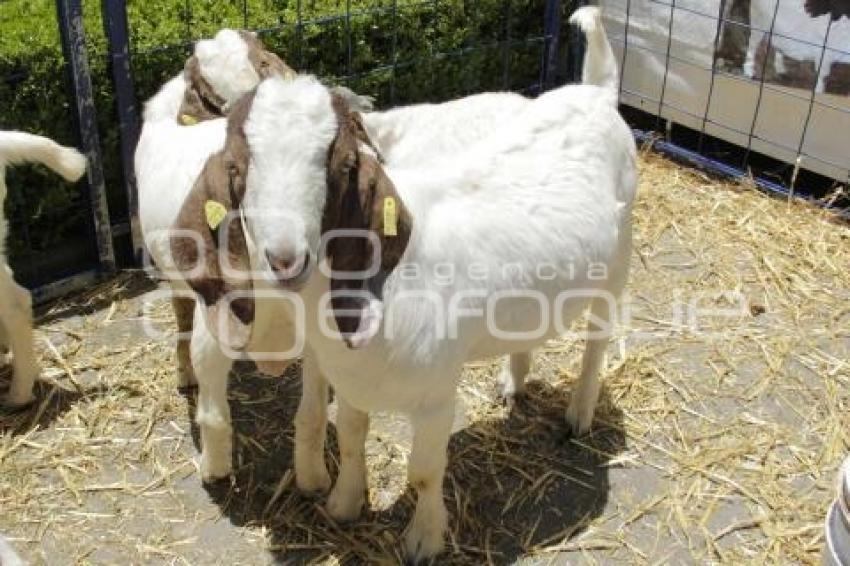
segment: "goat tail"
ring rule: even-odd
[[[575,11],[570,18],[570,23],[579,27],[585,35],[587,42],[587,48],[583,65],[582,82],[586,84],[593,85],[610,90],[616,96],[619,86],[619,79],[618,66],[610,43],[606,34],[601,15],[601,11],[598,7],[586,6]]]
[[[29,162],[41,163],[54,171],[68,181],[76,181],[85,173],[87,162],[85,157],[77,149],[62,146],[47,138],[22,132],[0,132],[0,164],[14,165]]]

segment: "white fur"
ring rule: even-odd
[[[510,92],[487,92],[439,104],[419,104],[364,115],[364,124],[371,139],[377,145],[386,163],[398,165],[420,165],[434,159],[464,151],[472,144],[494,133],[507,120],[530,104],[531,100],[519,94]],[[586,34],[587,42],[583,73],[583,84],[603,87],[614,98],[618,87],[617,64],[603,27],[599,7],[585,7],[575,11],[570,20]]]
[[[169,234],[184,201],[209,157],[224,147],[226,119],[205,121],[193,126],[181,126],[176,119],[187,85],[182,73],[172,79],[146,104],[142,131],[135,155],[135,167],[139,196],[139,210],[142,232],[150,257],[169,283],[174,295],[193,302],[195,295],[177,271],[171,254]],[[229,410],[227,402],[227,378],[233,363],[234,355],[224,352],[206,326],[200,306],[196,303],[191,338],[179,337],[176,350],[179,384],[185,386],[196,383],[196,375],[202,377],[196,419],[200,426],[202,444],[201,473],[205,481],[226,476],[231,470],[231,443]],[[200,41],[194,50],[205,78],[229,104],[258,84],[259,78],[247,57],[248,49],[237,33],[230,30],[221,30],[213,40]],[[246,349],[249,355],[253,352],[281,352],[291,347],[295,338],[288,317],[279,302],[259,297],[251,342]],[[260,367],[281,373],[289,361],[279,356],[258,359]],[[303,477],[318,489],[329,484],[329,478],[308,477],[304,472]],[[321,409],[309,407],[298,414],[321,414]],[[254,288],[261,294],[268,287],[257,281]],[[308,401],[322,399],[318,394],[308,396]]]
[[[615,96],[619,87],[617,62],[605,32],[600,9],[596,7],[586,6],[575,11],[570,18],[570,23],[579,27],[585,35],[587,42],[587,50],[583,70],[582,83],[602,87],[612,92]]]
[[[565,326],[589,305],[593,315],[579,383],[566,416],[577,434],[589,429],[599,392],[597,375],[607,341],[603,331],[611,313],[604,299],[574,296],[560,304],[555,301],[563,290],[586,290],[618,297],[626,283],[631,247],[631,208],[637,185],[636,152],[631,132],[617,113],[612,75],[597,74],[604,86],[568,86],[518,104],[516,112],[502,115],[491,136],[464,141],[465,149],[435,157],[427,153],[432,146],[420,147],[422,163],[387,164],[386,170],[414,219],[413,233],[401,264],[383,284],[383,308],[372,309],[372,316],[385,312],[379,334],[359,338],[361,349],[350,350],[341,339],[322,330],[322,302],[330,286],[327,277],[316,268],[301,291],[306,308],[304,330],[319,369],[335,389],[341,404],[337,425],[341,454],[340,475],[328,501],[328,511],[337,519],[349,519],[359,514],[366,484],[363,445],[370,411],[397,411],[409,415],[415,430],[408,477],[420,496],[406,538],[407,555],[415,560],[431,557],[441,550],[447,517],[441,494],[457,379],[465,361],[512,353],[512,371],[527,372],[529,351],[558,333],[554,323],[544,327],[542,335],[522,341],[496,338],[479,312],[488,297],[519,291],[537,292],[550,306],[557,303]],[[301,77],[290,83],[272,79],[261,84],[245,129],[252,154],[245,205],[290,216],[298,247],[306,246],[315,258],[326,192],[324,160],[338,129],[327,89],[312,77]],[[522,331],[540,319],[525,301],[509,298],[499,302],[493,318],[502,331]],[[451,316],[452,299],[461,296],[473,298],[459,307],[472,312],[458,321],[456,340],[441,335],[439,321]],[[275,226],[248,215],[259,251],[277,245]],[[439,265],[455,266],[455,278],[447,282],[437,276]],[[483,279],[471,277],[471,265],[484,265],[490,275]],[[605,266],[608,276],[600,281],[589,275],[592,266]],[[555,266],[553,278],[540,276],[536,270],[542,263]],[[418,277],[409,279],[401,275],[408,266],[418,267]],[[444,300],[439,308],[421,295],[424,291]],[[499,270],[505,263],[518,266],[517,273]]]
[[[5,566],[25,566],[26,562],[17,554],[15,550],[4,536],[0,535],[0,565]]]
[[[176,125],[174,119],[186,84],[178,76],[147,104],[145,126],[137,155],[142,224],[148,246],[158,265],[167,270],[174,270],[164,230],[172,225],[181,204],[208,156],[222,147],[224,140],[224,120],[216,120],[189,128]],[[424,105],[364,115],[365,124],[388,162],[403,165],[439,161],[494,133],[503,122],[530,104],[529,100],[512,93],[489,93],[438,105]],[[197,310],[190,355],[200,382],[198,414],[202,437],[201,469],[205,480],[230,474],[232,444],[226,393],[227,376],[231,363],[200,319]],[[296,476],[299,489],[310,491],[326,489],[331,484],[324,462],[327,391],[317,361],[308,348],[304,358],[304,390],[296,417]],[[306,213],[322,203],[316,199],[294,216],[295,209],[278,207],[273,195],[253,192],[245,201],[246,210],[275,211],[277,231],[254,225],[252,264],[265,268],[264,247],[276,247],[281,225],[280,214],[311,221],[302,226],[305,238],[291,243],[293,248],[303,248],[318,236],[318,220]],[[324,155],[321,144],[309,144],[317,137],[304,135],[304,131],[267,128],[260,120],[249,125],[255,135],[281,139],[299,148],[296,155],[314,155],[310,163],[288,162],[289,175],[312,176],[315,183],[324,182]],[[272,301],[258,301],[254,335],[266,338],[250,344],[248,350],[277,351],[291,342],[291,322]],[[339,518],[357,507],[358,496],[351,501],[339,494],[355,493],[362,482],[356,466],[346,465],[345,471],[355,470],[350,482],[354,491],[338,488],[328,506]],[[274,160],[265,164],[261,155],[255,154],[248,182],[256,184],[255,175],[269,174],[266,180],[282,193],[294,188],[275,183]],[[361,461],[362,441],[356,441],[364,427],[354,424],[362,419],[354,410],[347,413],[352,416],[343,431],[356,433],[354,442],[345,443],[353,449],[352,460],[344,454],[345,462]],[[429,525],[445,520],[445,511],[432,501],[429,513],[419,514],[418,524]],[[343,89],[337,89],[355,110],[367,110],[367,101]],[[332,118],[324,124],[310,118],[308,131],[322,130],[328,136],[336,129]],[[512,391],[520,389],[527,369],[519,376],[511,374]],[[271,281],[255,281],[255,288],[268,291]],[[431,537],[430,548],[442,540],[442,530]],[[297,81],[292,87],[317,85]],[[514,363],[510,366],[519,372],[524,364]],[[588,61],[592,63],[593,50],[588,51]],[[186,289],[179,280],[172,285]],[[432,188],[443,188],[437,182]],[[347,485],[342,477],[339,485]]]
[[[16,406],[24,405],[33,400],[32,390],[38,370],[33,349],[31,299],[30,293],[15,282],[7,259],[5,246],[8,233],[8,226],[5,214],[0,214],[0,321],[4,342],[3,347],[9,347],[14,357],[13,364],[14,372],[9,392],[4,400],[5,404]],[[75,149],[61,146],[50,139],[22,132],[0,131],[0,212],[5,203],[7,188],[5,181],[5,167],[30,162],[42,163],[69,181],[77,181],[86,170],[86,158]]]
[[[141,226],[147,250],[156,266],[164,275],[175,295],[191,302],[195,296],[176,269],[171,253],[169,234],[184,201],[209,157],[225,145],[226,119],[216,119],[189,126],[179,125],[176,119],[187,85],[182,73],[173,78],[145,105],[144,123],[135,156]],[[233,363],[233,353],[225,353],[205,324],[201,310],[196,304],[191,336],[177,339],[178,384],[185,386],[197,383],[196,376],[200,378],[197,418],[202,436],[201,474],[205,481],[227,476],[231,469],[231,439],[229,410],[226,393],[227,378]],[[223,29],[214,39],[199,42],[195,51],[205,78],[229,104],[256,86],[259,80],[247,57],[247,48],[236,32]],[[296,416],[302,436],[309,436],[299,444],[299,462],[309,464],[305,470],[297,469],[298,487],[305,491],[326,490],[331,483],[323,462],[327,391],[321,376],[305,380],[303,401]],[[293,347],[295,337],[289,317],[280,302],[259,296],[251,341],[245,349],[250,357],[253,353],[259,368],[281,374],[290,361],[277,354]],[[347,89],[337,89],[351,105],[364,110],[372,109],[370,99],[356,95]],[[256,280],[253,287],[261,294],[270,291],[268,283]],[[309,375],[313,364],[305,358],[303,373]],[[258,358],[257,352],[273,354]]]

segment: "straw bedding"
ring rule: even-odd
[[[641,191],[635,214],[637,233],[630,292],[630,322],[610,348],[600,405],[591,435],[569,439],[563,416],[580,363],[581,342],[572,337],[550,343],[538,354],[528,398],[511,410],[497,401],[496,361],[469,365],[463,383],[444,494],[453,519],[444,563],[562,562],[568,560],[649,562],[709,561],[721,563],[816,562],[823,544],[823,518],[832,495],[834,473],[850,444],[850,227],[805,204],[769,199],[747,186],[717,181],[646,153],[642,159]],[[375,417],[369,439],[370,509],[355,525],[336,525],[323,511],[320,500],[298,495],[291,470],[292,420],[299,390],[296,366],[283,378],[263,378],[247,363],[237,365],[230,390],[237,439],[235,480],[204,489],[196,472],[197,430],[191,421],[194,400],[176,391],[171,344],[145,336],[144,323],[172,332],[171,312],[139,275],[125,275],[84,295],[56,304],[40,317],[38,332],[43,372],[36,406],[22,413],[0,415],[0,530],[33,563],[235,563],[302,562],[397,563],[400,537],[413,501],[403,482],[409,432],[403,420],[386,414]],[[334,474],[336,450],[332,426],[328,459]]]

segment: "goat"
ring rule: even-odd
[[[5,214],[0,214],[0,302],[0,322],[2,326],[3,345],[11,350],[13,357],[13,374],[11,386],[2,404],[14,407],[24,406],[33,401],[33,388],[38,369],[33,348],[32,325],[32,302],[30,292],[14,281],[12,271],[8,263],[5,246],[8,233],[8,225]],[[61,146],[48,138],[17,131],[0,131],[0,210],[4,204],[7,193],[5,178],[6,167],[29,162],[38,162],[53,170],[68,181],[77,181],[86,170],[86,158],[75,149]]]
[[[139,211],[143,237],[150,257],[169,282],[179,334],[176,350],[179,386],[185,387],[197,384],[195,374],[208,375],[208,383],[225,384],[234,358],[244,352],[253,358],[262,372],[274,375],[281,373],[290,360],[285,353],[295,338],[288,318],[275,301],[260,297],[255,333],[243,344],[230,344],[219,341],[214,328],[209,331],[204,326],[203,304],[197,304],[195,292],[176,268],[169,241],[170,230],[195,184],[205,182],[204,167],[211,157],[224,150],[229,115],[234,114],[239,96],[250,91],[264,78],[273,74],[285,77],[295,75],[278,57],[267,51],[253,34],[224,29],[212,39],[198,42],[182,73],[169,81],[145,106],[144,123],[135,157],[135,166],[139,195]],[[214,445],[202,423],[216,420],[216,414],[208,410],[207,389],[202,387],[197,418],[201,426],[204,445]],[[324,490],[331,484],[327,472],[312,479],[303,471],[299,475],[298,486],[305,491]],[[336,91],[353,105],[364,110],[372,109],[370,101],[342,87]],[[224,473],[220,467],[209,464],[213,459],[201,454],[201,474],[204,479],[219,477]],[[327,393],[319,392],[304,396],[312,400]],[[231,128],[238,132],[239,111]],[[310,362],[305,360],[303,372],[309,373]],[[262,295],[262,287],[257,285],[256,292]],[[229,471],[229,448],[226,452]],[[307,383],[323,383],[317,379]]]
[[[362,117],[310,75],[287,80],[272,76],[244,101],[245,118],[229,133],[228,148],[208,163],[208,182],[196,184],[174,227],[181,233],[195,234],[203,220],[201,203],[216,197],[234,219],[235,232],[219,238],[217,253],[210,234],[171,241],[181,272],[198,274],[190,283],[203,297],[210,326],[220,330],[219,338],[242,343],[253,332],[260,310],[252,307],[244,278],[233,277],[251,268],[252,279],[277,289],[307,340],[306,356],[318,371],[304,374],[304,397],[325,389],[309,383],[325,377],[337,391],[340,473],[326,505],[332,518],[353,520],[363,507],[367,485],[364,446],[369,411],[390,410],[408,414],[415,432],[407,477],[419,496],[405,540],[407,556],[417,562],[440,553],[448,518],[441,492],[457,382],[465,361],[510,353],[512,366],[528,366],[531,349],[565,330],[566,324],[590,306],[589,334],[579,385],[566,414],[573,431],[583,434],[590,426],[599,391],[597,374],[607,342],[612,307],[626,283],[631,249],[631,208],[637,185],[636,150],[631,132],[617,112],[616,77],[605,77],[604,87],[586,85],[563,87],[526,103],[517,114],[503,116],[493,133],[456,153],[401,167],[382,162]],[[209,383],[205,374],[201,382],[203,459],[208,458],[207,469],[230,470],[230,436],[225,377]],[[299,431],[303,423],[296,417],[296,475],[313,465],[317,476],[326,472],[315,446],[324,441],[323,430]],[[587,7],[574,16],[593,40],[603,33],[597,10]],[[441,264],[455,267],[456,278],[448,283],[438,276]],[[233,156],[248,152],[243,167],[230,165]],[[539,314],[528,308],[528,297],[538,301]],[[518,267],[508,273],[500,269],[504,263]],[[606,59],[606,67],[616,72],[616,62]],[[309,451],[311,462],[297,462]]]
[[[138,186],[140,224],[147,250],[154,263],[166,276],[173,291],[172,302],[179,333],[176,351],[179,385],[184,387],[196,384],[190,357],[188,334],[192,331],[195,305],[194,294],[174,272],[167,235],[181,205],[210,155],[221,149],[225,139],[225,114],[238,98],[255,87],[261,79],[274,74],[290,75],[294,73],[280,58],[266,50],[253,33],[223,29],[212,39],[199,41],[181,73],[171,79],[145,105],[143,126],[135,155],[135,172]]]
[[[157,264],[168,268],[176,292],[182,296],[173,299],[181,335],[193,329],[191,340],[178,342],[178,358],[182,385],[194,383],[194,375],[203,375],[198,418],[202,435],[201,473],[205,482],[222,477],[230,472],[229,445],[229,416],[225,393],[232,349],[222,350],[216,322],[210,330],[192,317],[206,319],[210,309],[193,313],[195,302],[187,287],[196,286],[207,306],[211,290],[174,271],[175,260],[165,241],[171,232],[165,224],[177,215],[174,204],[179,200],[195,212],[183,217],[190,234],[205,233],[204,198],[190,198],[193,192],[211,193],[216,179],[229,180],[223,169],[223,159],[229,159],[234,170],[245,170],[247,164],[234,162],[233,156],[212,154],[213,149],[222,145],[224,120],[212,120],[191,128],[176,126],[173,119],[186,86],[175,79],[177,86],[172,89],[167,86],[148,105],[145,128],[138,155],[148,151],[143,161],[150,164],[149,172],[139,180],[141,200],[150,204],[149,212],[141,211],[146,241]],[[389,154],[392,163],[421,162],[411,148],[429,146],[432,159],[447,155],[495,131],[504,116],[512,114],[529,103],[528,99],[512,93],[489,93],[436,105],[421,105],[365,114],[364,124]],[[296,451],[309,456],[297,457],[296,482],[303,491],[324,490],[330,481],[324,466],[323,451],[327,396],[326,388],[318,375],[303,380],[306,387],[296,417],[297,429],[304,440],[296,443]],[[257,299],[262,305],[247,306],[240,316],[246,319],[259,312],[250,332],[245,327],[239,344],[244,352],[282,352],[292,346],[291,324],[280,308],[266,297]],[[257,286],[248,285],[243,274],[226,283],[220,270],[206,275],[233,289],[260,291],[261,296],[270,292],[267,282],[259,281]],[[586,54],[586,68],[599,70],[611,57],[593,41]],[[506,393],[513,394],[524,377],[516,365],[506,364]],[[345,89],[331,89],[353,107],[368,111],[367,101]],[[177,252],[184,265],[206,254],[186,249]],[[269,373],[278,373],[282,369],[278,353],[276,365],[267,363],[257,366]],[[232,242],[234,249],[244,252],[248,242],[240,236]],[[315,373],[315,362],[305,355],[303,372]],[[226,327],[239,330],[243,325],[238,317],[232,320],[225,317]],[[219,439],[218,458],[206,451],[214,443],[206,439]],[[227,202],[234,209],[228,191],[219,191],[218,202]],[[201,247],[214,248],[215,241],[197,242]],[[159,121],[152,121],[151,108],[158,108]],[[231,131],[241,137],[239,124],[234,124]],[[205,170],[202,174],[203,161],[210,157]],[[160,99],[169,97],[171,102],[164,105]],[[192,187],[192,178],[201,180]],[[245,120],[244,110],[238,121]],[[263,258],[253,258],[256,265]],[[268,321],[278,321],[278,327]]]
[[[272,75],[293,76],[295,72],[277,56],[266,49],[256,35],[250,32],[223,29],[212,39],[200,40],[184,66],[184,71],[171,79],[145,105],[143,126],[135,156],[135,168],[139,197],[139,213],[142,233],[150,258],[169,281],[172,291],[172,302],[179,333],[176,349],[179,387],[195,386],[196,381],[191,361],[189,336],[192,332],[195,306],[194,294],[176,272],[168,243],[168,233],[180,207],[209,157],[224,147],[227,114],[237,99],[257,86],[262,79]],[[287,362],[274,358],[255,358],[260,371],[274,375],[281,373]],[[339,86],[336,90],[359,109],[370,110],[372,105],[367,97],[361,97]],[[278,351],[268,344],[261,351]]]

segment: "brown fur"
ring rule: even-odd
[[[204,78],[200,70],[200,65],[196,56],[192,56],[187,61],[184,68],[184,76],[188,85],[177,118],[182,124],[185,117],[197,122],[223,117],[226,113],[225,105],[226,101],[216,93],[212,87]],[[248,47],[248,58],[261,80],[275,74],[285,76],[296,73],[288,66],[276,55],[266,49],[262,42],[252,33],[245,31],[238,31],[239,35]]]
[[[224,106],[226,101],[216,93],[203,76],[200,69],[200,64],[196,56],[191,56],[187,61],[184,68],[184,75],[187,85],[177,119],[181,121],[185,115],[197,121],[203,121],[218,118],[224,116]]]
[[[174,228],[181,231],[189,231],[202,239],[201,247],[194,239],[177,234],[171,237],[171,248],[176,267],[186,275],[188,284],[198,293],[206,306],[212,333],[235,349],[242,349],[249,342],[254,313],[254,302],[252,297],[241,297],[230,300],[227,309],[218,303],[230,292],[248,293],[253,289],[250,277],[250,262],[245,235],[238,217],[238,211],[246,190],[246,178],[250,156],[244,128],[254,97],[253,92],[246,95],[235,104],[228,118],[227,135],[224,149],[210,157],[180,210]],[[214,231],[207,224],[204,207],[207,200],[213,200],[222,204],[230,214]],[[230,270],[241,274],[226,273],[222,261],[222,254],[227,254]],[[226,336],[220,336],[220,329],[225,329]]]
[[[239,35],[248,46],[249,50],[248,54],[249,60],[257,73],[262,80],[274,74],[285,76],[296,73],[275,54],[267,50],[262,42],[255,34],[245,31],[239,31]]]
[[[328,195],[323,218],[322,233],[337,229],[354,229],[369,230],[376,234],[380,242],[380,268],[378,278],[384,277],[397,266],[407,246],[412,231],[412,218],[392,183],[385,173],[378,158],[376,149],[369,139],[359,114],[351,112],[341,95],[332,95],[332,101],[339,125],[338,134],[329,150],[327,168]],[[374,252],[371,243],[364,238],[333,238],[328,249],[332,270],[342,272],[367,270]],[[384,236],[384,217],[383,210],[385,197],[393,197],[396,203],[397,215],[397,236]],[[336,321],[344,338],[356,331],[360,323],[360,317],[336,314]],[[368,280],[347,280],[331,278],[331,290],[367,290]],[[364,308],[365,300],[351,297],[332,298],[332,306],[335,311]],[[361,144],[368,146],[376,153],[372,155],[359,149]]]
[[[837,95],[850,96],[850,63],[836,62],[831,63],[829,74],[825,79],[824,92]]]

